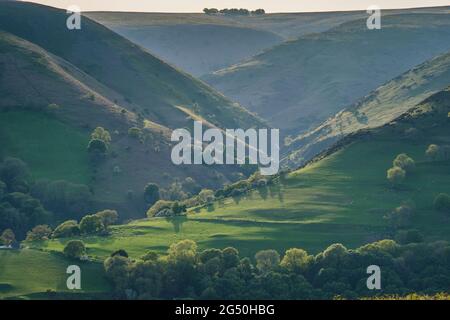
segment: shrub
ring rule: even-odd
[[[108,146],[111,141],[111,136],[108,130],[107,130],[102,127],[97,127],[91,134],[91,140],[102,140]]]
[[[71,237],[76,236],[80,234],[80,230],[77,221],[73,220],[69,220],[62,223],[58,226],[57,226],[53,232],[52,237],[54,238],[58,238]]]
[[[50,103],[52,104],[48,104],[46,109],[49,111],[55,111],[60,109],[60,106],[59,105],[55,103]]]
[[[432,160],[437,160],[439,156],[440,147],[438,145],[434,144],[430,144],[427,149],[426,152],[426,156]]]
[[[0,238],[0,242],[7,246],[12,244],[16,239],[14,232],[10,229],[5,229],[1,235]]]
[[[136,127],[131,127],[130,129],[129,127],[128,134],[130,137],[138,139],[141,138],[142,134],[142,130],[140,128]]]
[[[393,163],[394,167],[398,167],[402,169],[406,172],[410,172],[414,170],[415,168],[415,161],[407,155],[403,153],[404,154],[400,154],[394,159]]]
[[[27,233],[26,241],[33,241],[48,240],[50,237],[52,233],[52,229],[47,225],[36,225],[32,230]]]
[[[108,149],[107,145],[103,140],[97,139],[91,139],[88,145],[88,151],[91,153],[105,154],[106,153]]]
[[[392,226],[397,227],[404,227],[408,225],[413,214],[413,208],[407,205],[403,205],[398,207],[388,214],[386,218],[387,218]]]
[[[103,224],[102,217],[95,215],[85,215],[80,222],[80,226],[79,226],[81,234],[96,234],[101,232],[105,230],[105,225]]]
[[[101,219],[102,223],[104,226],[106,228],[111,225],[115,224],[118,220],[119,216],[116,210],[111,210],[107,209],[96,213],[95,216],[99,217]]]
[[[393,185],[397,185],[401,183],[405,179],[406,173],[402,168],[398,167],[393,167],[387,171],[387,178]]]
[[[211,203],[215,200],[214,191],[209,189],[203,189],[199,194],[198,196],[201,202],[205,204],[210,203]]]
[[[450,213],[450,197],[448,194],[442,193],[435,198],[434,203],[434,208],[438,211]]]
[[[157,184],[153,183],[149,183],[145,186],[144,191],[144,197],[145,201],[149,204],[153,204],[160,199],[160,194],[159,187]]]
[[[147,216],[149,217],[153,217],[159,212],[164,209],[169,209],[171,210],[173,203],[172,201],[160,200],[158,200],[147,212]]]
[[[63,252],[68,258],[79,259],[83,256],[84,256],[86,252],[86,248],[84,244],[81,240],[72,240],[68,242],[64,248]]]

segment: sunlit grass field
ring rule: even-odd
[[[384,216],[395,208],[406,202],[415,204],[415,211],[410,228],[417,229],[423,233],[427,240],[450,240],[450,217],[433,209],[433,200],[438,193],[450,191],[450,162],[427,162],[424,153],[429,142],[409,143],[381,138],[352,144],[328,157],[290,174],[285,180],[265,189],[260,189],[238,199],[226,199],[209,207],[190,211],[187,217],[170,218],[156,218],[134,221],[129,224],[113,227],[111,237],[87,237],[83,238],[92,256],[105,257],[115,250],[124,248],[132,257],[138,257],[148,250],[164,252],[171,243],[184,239],[196,240],[201,248],[232,246],[238,248],[242,255],[251,257],[259,250],[271,248],[283,251],[292,247],[304,248],[312,253],[317,253],[333,243],[341,243],[350,248],[380,239],[395,236]],[[403,184],[394,190],[387,180],[386,173],[396,155],[405,152],[416,160],[416,171],[408,175]],[[39,245],[45,249],[61,251],[67,239],[50,241]]]
[[[4,298],[25,296],[34,293],[44,293],[50,290],[60,292],[68,292],[66,284],[67,277],[66,270],[69,265],[74,264],[79,265],[81,269],[81,282],[82,290],[78,293],[101,292],[110,290],[109,284],[103,274],[103,265],[100,263],[73,261],[68,260],[58,253],[41,252],[36,250],[25,249],[18,251],[0,251],[0,299]]]
[[[61,122],[42,112],[20,111],[0,112],[0,156],[5,155],[22,159],[29,167],[35,179],[39,179],[58,180],[63,179],[75,183],[83,183],[87,184],[90,180],[90,169],[88,160],[87,147],[89,140],[89,136]]]

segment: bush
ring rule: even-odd
[[[105,229],[105,225],[103,224],[102,217],[95,215],[85,215],[80,222],[80,226],[79,226],[81,234],[97,234],[104,231]]]
[[[118,220],[119,216],[117,212],[117,211],[108,209],[99,212],[94,215],[98,217],[101,219],[102,223],[104,226],[106,228],[111,225],[115,224]]]
[[[394,159],[393,163],[394,167],[398,167],[402,169],[406,172],[410,172],[414,170],[415,168],[415,161],[407,155],[403,153],[404,154],[400,154]]]
[[[141,138],[142,134],[142,130],[140,128],[136,127],[131,127],[130,129],[129,127],[128,134],[130,137],[138,139]]]
[[[149,183],[145,186],[144,191],[144,198],[147,203],[152,205],[153,204],[160,199],[160,194],[159,187],[157,184],[153,183]]]
[[[53,232],[52,237],[54,238],[58,238],[71,237],[76,236],[80,234],[80,229],[78,224],[77,221],[73,220],[69,220],[62,223],[58,226],[57,226]]]
[[[199,194],[198,196],[201,202],[204,204],[212,203],[215,199],[214,191],[213,191],[209,189],[203,189]]]
[[[75,259],[79,259],[84,256],[86,252],[86,248],[84,244],[81,240],[72,240],[68,242],[64,248],[63,253],[69,258]]]
[[[413,214],[413,208],[407,205],[403,205],[398,207],[387,215],[386,219],[387,218],[392,226],[398,228],[407,226],[410,222],[411,218]]]
[[[147,216],[149,217],[153,217],[157,214],[164,209],[169,209],[171,210],[173,203],[172,201],[160,200],[158,200],[147,212]]]
[[[393,185],[397,185],[401,183],[402,183],[405,178],[406,174],[405,170],[399,167],[393,167],[387,171],[387,178]]]
[[[50,237],[52,233],[52,229],[47,225],[36,225],[32,230],[27,233],[26,241],[35,241],[48,240]]]
[[[426,156],[432,160],[437,160],[439,156],[440,148],[438,145],[434,144],[430,144],[427,149],[426,152]]]
[[[91,136],[91,140],[99,140],[103,141],[106,145],[109,145],[111,141],[111,136],[108,130],[107,130],[102,127],[98,127],[92,132]]]
[[[108,149],[107,145],[103,140],[97,139],[91,139],[88,145],[88,152],[93,153],[104,154],[106,153]]]
[[[434,208],[438,211],[450,213],[450,197],[448,194],[442,193],[435,198],[434,203]]]
[[[0,238],[0,242],[5,245],[7,246],[12,244],[16,239],[14,232],[10,229],[5,229],[1,235]]]

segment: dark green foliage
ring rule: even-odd
[[[81,219],[79,227],[82,234],[97,234],[106,230],[104,223],[103,225],[102,217],[101,217],[97,215],[86,215]]]
[[[80,229],[78,224],[77,221],[73,220],[69,220],[62,223],[58,226],[57,226],[53,232],[52,237],[54,238],[58,238],[71,237],[76,236],[80,234]]]
[[[442,193],[435,198],[434,202],[434,206],[437,211],[446,212],[446,213],[450,213],[450,197],[448,194]]]
[[[145,186],[144,191],[144,198],[147,203],[151,205],[152,205],[160,199],[160,194],[159,187],[157,184],[153,183],[149,183]]]
[[[107,145],[103,140],[97,139],[91,139],[88,145],[88,150],[90,153],[97,154],[104,154],[106,153],[108,149]]]
[[[118,297],[145,299],[177,299],[182,298],[201,299],[332,299],[338,295],[351,299],[376,295],[403,294],[410,292],[426,292],[430,294],[448,291],[450,284],[450,243],[444,242],[400,245],[391,240],[383,240],[366,245],[355,250],[349,250],[339,244],[334,244],[314,257],[300,249],[288,249],[282,260],[275,250],[264,250],[257,255],[257,269],[248,258],[241,259],[236,249],[208,249],[198,253],[196,243],[186,239],[171,246],[166,257],[159,257],[155,254],[146,255],[144,259],[134,261],[122,256],[116,256],[106,259],[105,266],[106,273],[113,283]],[[365,269],[372,264],[379,265],[382,271],[384,285],[381,290],[368,290],[366,284],[368,275]]]
[[[16,192],[5,195],[0,203],[0,230],[3,230],[7,228],[13,229],[19,239],[23,239],[25,236],[27,231],[36,225],[48,222],[51,218],[51,214],[43,208],[39,200],[36,199],[27,194]]]
[[[111,254],[111,257],[118,256],[120,256],[128,258],[128,254],[125,250],[121,249],[120,249],[116,251]]]
[[[79,240],[72,240],[68,242],[64,248],[64,253],[67,257],[75,259],[79,259],[86,254],[86,250],[85,246],[83,242]]]
[[[17,191],[26,193],[28,190],[28,184],[30,177],[29,170],[27,166],[22,160],[15,158],[8,157],[4,159],[0,164],[0,179],[6,186],[6,190],[9,192],[13,192]]]
[[[92,194],[86,185],[76,184],[62,180],[52,181],[40,180],[31,187],[31,194],[42,202],[45,208],[46,208],[54,213],[56,218],[60,221],[70,218],[81,218],[82,214],[90,210],[92,203]]]

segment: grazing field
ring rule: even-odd
[[[35,179],[41,179],[58,180],[62,179],[76,183],[89,183],[91,174],[88,161],[87,146],[90,138],[85,134],[43,113],[27,111],[10,111],[0,113],[0,157],[5,156],[16,157],[22,159],[29,167],[32,172]]]
[[[229,198],[208,208],[190,211],[187,217],[169,218],[156,218],[136,221],[112,228],[112,235],[108,237],[91,237],[83,239],[94,256],[105,257],[113,251],[121,248],[127,250],[131,256],[138,257],[148,250],[165,251],[171,243],[184,239],[196,240],[201,248],[232,246],[238,248],[243,256],[253,256],[258,250],[272,248],[282,251],[292,247],[301,247],[314,254],[333,243],[341,243],[350,248],[380,239],[394,237],[395,233],[383,216],[404,203],[414,203],[415,209],[410,228],[419,230],[429,240],[450,240],[449,217],[433,210],[433,201],[436,195],[450,190],[450,162],[428,162],[424,153],[429,144],[440,139],[448,142],[449,133],[447,127],[435,127],[424,140],[411,142],[396,139],[396,135],[386,129],[374,139],[366,139],[361,143],[357,141],[321,160],[290,174],[285,180],[265,189],[256,190],[238,199]],[[393,189],[386,178],[386,172],[392,165],[392,160],[403,151],[416,160],[416,169],[399,188]],[[65,240],[53,240],[40,246],[49,250],[62,250]]]
[[[66,280],[68,276],[66,272],[67,267],[72,264],[78,264],[82,271],[82,289],[80,293],[92,293],[110,290],[107,280],[103,276],[103,267],[101,263],[87,263],[70,261],[66,259],[60,254],[44,252],[28,249],[24,249],[19,251],[0,251],[0,299],[11,297],[18,297],[34,293],[43,293],[49,290],[61,292],[69,291],[66,286]]]

